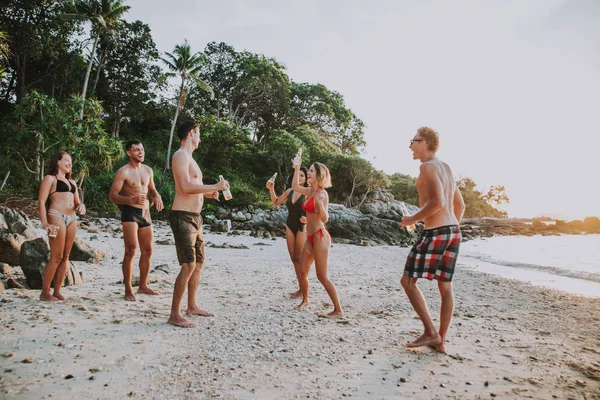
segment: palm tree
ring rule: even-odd
[[[174,77],[178,76],[181,80],[175,113],[172,123],[167,154],[166,159],[165,170],[170,169],[170,157],[173,135],[178,116],[185,104],[186,96],[188,90],[186,86],[189,77],[195,86],[210,93],[211,99],[214,99],[214,93],[210,86],[204,81],[198,78],[198,73],[206,61],[206,57],[200,52],[193,54],[186,39],[182,45],[176,45],[173,53],[165,53],[168,58],[161,58],[172,72],[165,74],[169,77]]]
[[[100,37],[111,31],[122,15],[130,9],[130,7],[122,4],[121,0],[74,0],[74,5],[77,12],[74,14],[66,14],[67,17],[89,20],[92,24],[91,35],[95,36],[82,91],[82,104],[86,103],[85,102],[88,84]],[[84,110],[82,105],[80,112],[80,119],[83,119],[83,114]],[[102,68],[99,64],[98,68]]]
[[[101,70],[106,64],[106,58],[109,50],[113,48],[118,45],[117,40],[117,24],[112,26],[108,25],[104,32],[104,34],[100,36],[99,44],[99,49],[100,55],[96,69],[96,73],[94,81],[90,93],[92,96],[95,92],[99,81]]]

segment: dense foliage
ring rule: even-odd
[[[232,183],[233,200],[226,205],[269,204],[265,182],[275,171],[280,175],[275,185],[278,192],[289,186],[290,162],[299,147],[303,148],[303,162],[321,161],[330,167],[334,186],[329,190],[332,201],[358,208],[377,189],[389,189],[397,199],[414,204],[418,202],[414,178],[397,173],[389,176],[377,170],[358,154],[364,145],[364,123],[345,103],[343,95],[320,84],[294,82],[282,64],[272,57],[236,49],[225,43],[208,43],[204,49],[193,49],[184,38],[170,52],[161,52],[156,47],[149,26],[141,21],[127,22],[123,18],[130,8],[122,0],[58,0],[53,2],[34,0],[7,0],[0,15],[0,117],[2,121],[0,175],[11,174],[2,192],[35,197],[48,160],[59,149],[73,153],[75,177],[80,180],[86,175],[83,186],[89,210],[115,211],[115,206],[108,202],[107,195],[115,169],[126,162],[122,143],[131,138],[141,139],[146,149],[146,163],[154,168],[156,183],[168,210],[175,193],[169,165],[170,156],[179,144],[173,134],[176,122],[191,118],[201,121],[201,145],[195,156],[204,172],[206,183],[214,182],[220,173]],[[462,180],[461,187],[468,204],[467,211],[480,215],[503,215],[492,206],[498,197],[477,191],[471,181]]]

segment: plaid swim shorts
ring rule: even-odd
[[[422,236],[418,239],[411,249],[407,258],[404,273],[405,276],[413,278],[425,278],[429,280],[435,279],[441,281],[452,281],[462,236],[458,225],[451,225],[430,229],[424,230]]]

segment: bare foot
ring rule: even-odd
[[[444,346],[444,342],[443,340],[437,345],[433,346],[434,349],[438,352],[444,354],[446,354],[446,351]]]
[[[441,344],[441,337],[436,331],[435,334],[427,334],[423,333],[419,338],[412,342],[405,345],[405,347],[410,348],[414,348],[426,346],[435,346]]]
[[[68,298],[65,297],[59,293],[53,293],[53,295],[51,295],[61,301],[64,301],[68,299]]]
[[[185,314],[189,316],[196,315],[207,317],[211,317],[215,315],[197,307],[192,307],[194,308],[188,308]]]
[[[304,307],[308,305],[308,301],[304,301],[304,300],[295,308],[299,311],[301,311]]]
[[[177,316],[179,317],[170,317],[167,322],[175,326],[186,328],[192,328],[196,326],[195,324],[187,320],[181,316]]]
[[[152,289],[147,286],[143,287],[140,286],[138,289],[137,293],[140,293],[152,295],[158,295],[161,293]]]
[[[335,310],[327,314],[324,314],[323,317],[325,318],[342,318],[343,316],[343,312],[341,311],[335,311]]]
[[[136,301],[136,298],[134,294],[132,293],[128,293],[126,292],[124,299],[127,301]]]
[[[49,294],[40,294],[40,300],[45,301],[59,301],[61,300]]]
[[[299,289],[298,291],[289,293],[290,298],[295,299],[297,299],[302,297],[301,291]]]

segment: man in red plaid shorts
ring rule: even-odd
[[[401,223],[403,228],[423,219],[425,225],[423,234],[411,248],[400,283],[424,326],[424,333],[414,341],[406,345],[407,349],[430,345],[440,352],[445,353],[444,343],[454,310],[454,299],[452,289],[452,280],[461,238],[459,224],[465,209],[463,198],[455,183],[452,172],[449,166],[437,158],[435,154],[439,146],[439,137],[436,131],[427,127],[420,127],[409,146],[413,153],[413,159],[421,161],[420,171],[416,183],[419,199],[420,210],[412,216],[403,216]],[[436,279],[441,297],[440,327],[437,332],[428,310],[424,297],[417,285],[418,278]]]

